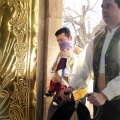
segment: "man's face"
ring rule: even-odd
[[[57,36],[56,37],[59,45],[62,41],[67,40],[71,41],[72,40],[72,36],[69,37],[65,36],[65,33],[62,33]]]
[[[65,57],[69,57],[72,51],[71,49],[65,49],[60,52],[62,52],[62,56]]]
[[[105,22],[108,26],[108,27],[113,28],[117,26],[120,22],[120,8],[118,8],[117,3],[116,5],[115,0],[103,0],[102,7],[101,5],[102,9],[102,12],[103,18]]]

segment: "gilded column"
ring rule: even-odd
[[[35,112],[34,93],[36,77],[36,56],[37,36],[37,18],[38,14],[37,5],[38,5],[37,1],[31,0],[0,0],[0,120],[34,120],[35,118]]]

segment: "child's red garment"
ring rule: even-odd
[[[50,84],[49,88],[48,93],[47,93],[43,96],[48,97],[49,95],[51,98],[56,91],[56,95],[59,96],[60,96],[60,91],[66,88],[67,88],[67,86],[61,83],[56,83],[51,80],[50,79]]]
[[[46,97],[51,96],[49,97],[53,96],[53,95],[56,91],[56,98],[54,102],[53,100],[53,104],[55,105],[58,105],[59,103],[60,101],[61,103],[60,91],[66,88],[67,88],[67,86],[63,84],[60,83],[62,82],[58,83],[53,82],[55,81],[50,80],[50,84],[49,88],[48,93],[47,92],[44,96]],[[61,58],[58,64],[56,71],[60,70],[60,69],[64,70],[66,68],[66,64],[67,58]]]

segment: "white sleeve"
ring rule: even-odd
[[[80,54],[78,62],[77,67],[76,75],[72,77],[69,83],[69,86],[73,87],[73,89],[79,89],[77,88],[81,89],[87,87],[86,81],[88,77],[90,77],[92,73],[93,69],[93,50],[92,52],[93,45],[93,41],[91,41],[89,45],[85,48],[82,54]],[[81,62],[81,57],[83,57],[82,60]]]
[[[107,85],[107,86],[102,92],[107,96],[108,100],[110,100],[119,95],[120,95],[120,76],[117,76],[117,77],[110,81]]]
[[[78,62],[78,57],[77,55],[74,59],[74,63],[71,69],[72,74],[75,75],[76,73]]]
[[[65,76],[68,77],[69,84],[71,80],[76,74],[78,61],[78,56],[76,54],[76,57],[74,59],[74,63],[72,67],[71,68],[69,67],[70,68],[65,68]]]
[[[65,76],[67,77],[75,75],[76,73],[78,61],[78,57],[77,54],[74,58],[74,63],[72,67],[66,67],[65,70]]]

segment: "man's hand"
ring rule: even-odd
[[[69,87],[65,89],[60,92],[61,98],[64,100],[70,100],[71,99],[71,95],[73,91],[73,88],[69,86]],[[66,96],[65,92],[68,93]]]
[[[100,106],[104,104],[107,99],[107,97],[102,93],[103,92],[99,93],[93,92],[95,93],[88,93],[87,96],[88,96],[87,100],[92,104],[96,106]]]

